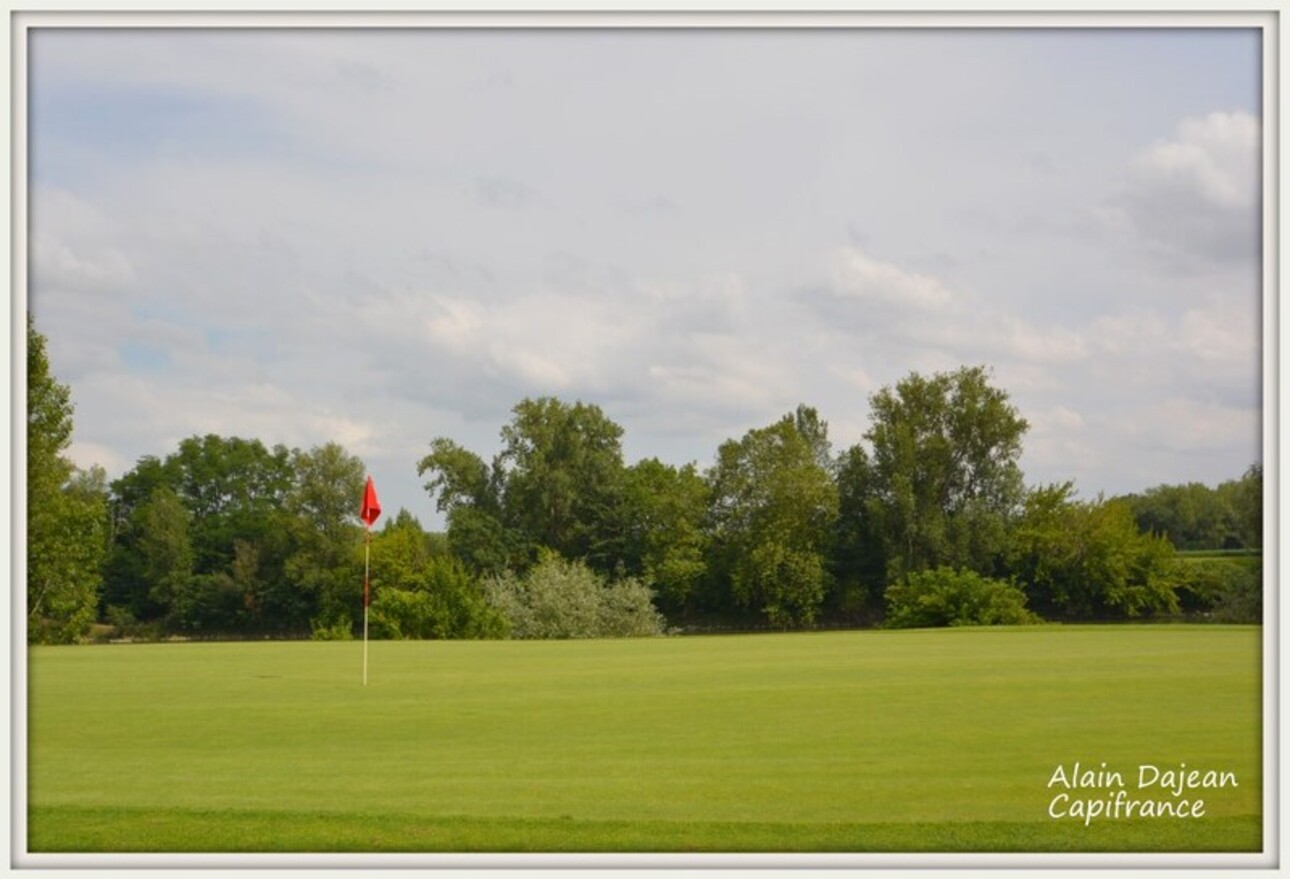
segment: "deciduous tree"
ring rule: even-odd
[[[276,521],[276,513],[283,508],[293,481],[290,450],[281,444],[267,449],[260,440],[209,434],[184,439],[164,463],[170,484],[193,515],[192,537],[196,557],[195,569],[200,575],[228,570],[233,560],[235,540],[257,542]]]
[[[1008,522],[1018,512],[1025,491],[1019,461],[1027,423],[1009,402],[1007,393],[990,385],[986,367],[963,367],[956,371],[924,377],[916,373],[871,396],[871,428],[865,435],[870,444],[873,493],[868,510],[881,524],[889,580],[909,572],[944,565],[990,574],[998,569],[1006,547]]]
[[[194,555],[190,531],[192,516],[173,490],[164,486],[157,489],[147,501],[137,509],[135,520],[138,536],[133,548],[140,556],[143,580],[147,587],[147,597],[155,605],[165,608],[173,608],[176,597],[185,593],[194,575]]]
[[[506,473],[498,460],[489,466],[480,457],[447,438],[439,437],[430,442],[431,452],[418,462],[417,469],[419,475],[428,477],[424,485],[440,512],[446,513],[448,542],[454,554],[477,574],[499,574],[509,567],[523,565],[523,538],[504,522],[503,492]]]
[[[361,590],[354,585],[359,582],[349,562],[361,539],[362,529],[358,523],[359,504],[365,481],[365,469],[362,461],[334,442],[315,447],[306,452],[294,451],[290,454],[291,481],[284,498],[285,508],[292,518],[294,548],[286,563],[287,574],[295,586],[309,596],[317,608],[317,615],[312,622],[314,629],[342,630],[361,614]]]
[[[711,496],[710,520],[718,572],[728,578],[732,597],[739,606],[759,613],[774,626],[788,627],[812,623],[818,614],[828,585],[826,556],[838,510],[838,489],[820,453],[826,446],[827,427],[809,407],[799,407],[798,411],[765,428],[750,430],[740,441],[729,440],[718,449],[717,462],[709,476]]]
[[[79,473],[65,454],[73,433],[73,410],[69,387],[59,382],[51,372],[44,336],[36,331],[31,315],[27,317],[27,616],[29,640],[64,642],[83,640],[96,616],[101,578],[100,568],[107,544],[106,478],[100,469]]]
[[[692,463],[678,468],[652,458],[641,461],[627,469],[621,505],[618,514],[625,566],[629,572],[643,577],[656,591],[660,606],[671,614],[682,614],[688,610],[707,572],[708,536],[704,528],[708,505],[708,485]]]
[[[503,449],[498,459],[506,472],[503,499],[508,523],[522,534],[533,548],[548,548],[569,559],[585,559],[593,568],[608,572],[617,563],[617,536],[610,526],[622,492],[624,471],[621,446],[622,428],[606,417],[598,406],[577,402],[571,405],[550,397],[524,400],[515,407],[511,423],[502,428]]]
[[[436,552],[434,542],[413,519],[409,518],[386,528],[373,538],[372,555],[379,560],[372,577],[371,629],[374,637],[400,639],[489,638],[504,635],[505,625],[499,614],[485,601],[482,586],[456,558]]]
[[[512,421],[501,429],[503,448],[490,467],[478,456],[446,438],[433,439],[430,453],[418,463],[418,473],[430,476],[424,486],[448,515],[450,544],[475,570],[497,572],[506,568],[525,568],[533,563],[541,549],[549,549],[569,558],[582,559],[601,571],[611,571],[622,559],[622,534],[615,528],[625,480],[621,446],[622,430],[596,406],[545,398],[523,400],[514,408]]]

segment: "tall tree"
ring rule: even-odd
[[[287,562],[288,576],[297,589],[312,597],[318,608],[318,615],[313,621],[314,628],[344,631],[361,612],[361,591],[355,588],[355,576],[349,560],[362,535],[357,516],[365,480],[365,469],[362,461],[333,441],[305,452],[293,451],[290,456],[291,484],[286,493],[284,507],[291,516],[294,550]]]
[[[716,465],[709,475],[711,491],[710,518],[718,573],[726,575],[735,604],[763,615],[773,626],[788,627],[811,623],[819,613],[829,582],[826,556],[838,510],[838,488],[821,459],[820,450],[826,447],[827,426],[809,409],[801,408],[770,426],[749,431],[740,441],[730,440],[720,446]]]
[[[149,455],[112,484],[112,550],[105,568],[104,608],[116,607],[141,621],[160,621],[189,630],[297,633],[306,630],[330,595],[340,611],[357,601],[350,555],[360,532],[355,520],[364,476],[363,463],[334,442],[304,452],[279,445],[268,449],[258,440],[209,435],[189,437],[163,460]],[[167,570],[189,569],[188,577],[173,572],[164,586],[153,561],[168,554],[171,559],[190,557],[190,563]],[[344,614],[337,613],[336,628],[344,628]]]
[[[475,571],[497,573],[507,568],[524,568],[534,563],[541,548],[552,550],[566,558],[584,560],[599,570],[609,571],[622,560],[622,535],[616,531],[616,514],[622,499],[624,472],[620,442],[623,430],[595,406],[547,397],[523,400],[514,408],[512,421],[500,430],[504,448],[489,467],[480,457],[444,437],[432,440],[430,453],[418,463],[418,473],[429,477],[424,486],[448,515],[448,538],[454,552]]]
[[[293,450],[290,455],[291,484],[286,493],[285,508],[307,522],[320,534],[349,541],[358,523],[358,501],[364,488],[365,470],[362,460],[348,452],[336,442],[329,442],[305,452]]]
[[[1260,548],[1263,544],[1263,463],[1254,463],[1247,469],[1237,484],[1233,501],[1240,540],[1246,548]]]
[[[678,468],[652,458],[641,461],[627,469],[624,490],[619,510],[617,531],[622,537],[622,555],[626,572],[643,578],[656,592],[660,607],[668,614],[683,614],[691,609],[707,570],[706,556],[708,544],[705,522],[708,506],[708,485],[692,463]]]
[[[53,495],[66,484],[75,467],[64,455],[71,442],[73,430],[73,410],[70,388],[56,379],[50,368],[45,337],[36,330],[32,317],[28,314],[27,331],[27,474],[29,499],[39,500]]]
[[[843,452],[837,460],[836,475],[839,492],[839,510],[830,562],[837,585],[830,604],[830,611],[853,621],[874,621],[882,616],[887,567],[883,539],[883,508],[873,503],[876,496],[875,477],[871,460],[863,446],[857,445]]]
[[[512,421],[501,430],[504,447],[498,461],[507,473],[503,499],[509,524],[525,536],[533,548],[548,548],[568,559],[583,559],[600,571],[612,570],[616,562],[616,536],[609,527],[614,509],[620,501],[624,472],[621,446],[622,428],[606,417],[598,406],[576,402],[571,405],[554,398],[525,399],[514,408]]]
[[[423,486],[436,501],[437,509],[447,515],[447,539],[452,552],[469,568],[477,574],[498,574],[520,562],[522,538],[504,524],[502,502],[505,472],[497,460],[490,467],[478,456],[449,439],[440,437],[431,441],[431,452],[418,462],[417,473],[427,479]]]
[[[915,373],[871,396],[871,428],[865,435],[872,447],[873,494],[868,510],[881,524],[889,580],[906,573],[944,565],[991,575],[998,572],[1006,545],[1008,520],[1018,512],[1025,492],[1019,462],[1027,423],[1009,402],[1007,393],[990,385],[987,368],[978,366],[925,377]]]
[[[164,486],[157,489],[147,501],[137,509],[136,524],[138,539],[135,548],[142,562],[142,579],[148,590],[147,597],[156,606],[172,610],[178,597],[188,591],[194,572],[194,556],[190,532],[191,514],[173,490]]]
[[[156,620],[165,616],[169,608],[153,600],[142,544],[143,534],[141,511],[157,492],[164,489],[175,495],[172,475],[160,459],[154,456],[146,456],[139,459],[135,467],[111,483],[109,490],[109,549],[104,563],[102,609],[109,616],[123,611],[136,620]]]
[[[290,451],[281,444],[268,449],[258,439],[206,435],[186,438],[164,463],[169,482],[193,516],[193,540],[197,572],[203,574],[227,571],[233,560],[235,540],[258,541],[272,528],[285,504],[293,481]]]
[[[106,548],[107,511],[105,477],[101,470],[78,474],[65,453],[70,444],[73,428],[70,388],[56,380],[51,371],[44,337],[36,331],[31,315],[27,319],[27,611],[29,640],[64,642],[84,639],[97,614],[101,564]]]

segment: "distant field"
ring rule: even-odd
[[[1261,570],[1262,560],[1262,554],[1260,550],[1187,550],[1177,552],[1177,559],[1187,562],[1224,561],[1232,563],[1253,571]]]
[[[574,642],[372,642],[368,687],[361,687],[361,643],[171,644],[33,648],[29,654],[29,850],[144,852],[530,852],[534,851],[751,852],[1259,851],[1261,847],[1260,628],[1176,625],[781,634]],[[1183,793],[1205,798],[1203,817],[1084,821],[1049,817],[1054,769],[1075,764],[1120,771],[1136,799],[1139,764],[1231,771],[1239,786]],[[1069,793],[1104,800],[1110,789]]]

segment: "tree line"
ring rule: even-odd
[[[1259,549],[1262,544],[1262,497],[1260,488],[1263,479],[1262,464],[1252,464],[1240,479],[1227,480],[1212,488],[1196,481],[1179,485],[1160,485],[1140,493],[1121,496],[1132,511],[1140,529],[1165,535],[1177,549],[1186,551]]]
[[[710,467],[623,460],[623,429],[592,404],[545,397],[519,401],[500,431],[501,451],[489,461],[447,437],[434,437],[415,470],[447,522],[444,533],[428,533],[405,509],[389,519],[372,537],[372,631],[375,637],[579,637],[714,628],[1020,623],[1042,619],[1096,620],[1186,613],[1232,619],[1258,619],[1259,572],[1219,560],[1187,560],[1179,549],[1257,547],[1261,530],[1261,469],[1211,490],[1160,488],[1124,498],[1081,500],[1072,483],[1027,487],[1019,462],[1028,425],[982,365],[926,376],[914,373],[870,396],[870,426],[862,442],[835,453],[819,411],[806,405],[721,444]],[[32,641],[82,641],[96,622],[138,636],[228,633],[346,638],[361,618],[362,528],[356,519],[366,468],[336,442],[301,451],[236,437],[193,436],[165,457],[147,456],[109,485],[102,470],[77,471],[64,456],[72,432],[70,394],[50,373],[44,341],[28,320],[28,627]]]

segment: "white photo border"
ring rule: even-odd
[[[997,3],[985,10],[968,3],[906,4],[904,8],[825,2],[801,13],[776,4],[708,4],[700,11],[662,2],[608,4],[481,2],[438,8],[406,2],[387,3],[381,12],[361,12],[333,3],[280,3],[274,11],[236,2],[94,2],[91,6],[52,0],[8,4],[9,110],[5,124],[10,153],[8,274],[11,286],[10,307],[3,317],[10,342],[8,504],[11,584],[25,583],[25,433],[18,413],[25,410],[25,316],[27,300],[27,39],[34,28],[310,29],[314,28],[703,29],[761,29],[908,28],[995,29],[1256,28],[1262,34],[1263,302],[1264,617],[1263,632],[1263,853],[1246,854],[713,854],[339,854],[133,855],[31,853],[26,850],[26,637],[25,590],[11,589],[7,658],[10,686],[8,722],[2,726],[9,740],[10,831],[5,869],[146,869],[291,871],[428,868],[477,877],[482,872],[542,869],[586,869],[683,872],[717,870],[799,871],[803,869],[865,868],[908,877],[910,869],[966,876],[995,875],[999,869],[1060,870],[1063,877],[1087,875],[1114,868],[1171,876],[1178,870],[1279,870],[1283,824],[1280,796],[1286,781],[1281,758],[1281,682],[1285,677],[1279,637],[1283,620],[1278,593],[1282,487],[1279,463],[1285,443],[1280,429],[1282,313],[1280,307],[1280,112],[1284,75],[1280,61],[1281,18],[1276,4],[1259,2],[1234,11],[1205,4],[1145,3],[1123,12],[1106,3],[1067,4]]]

